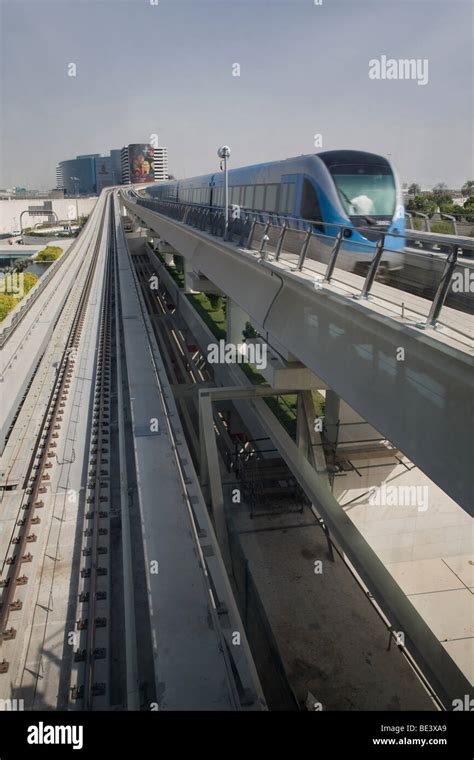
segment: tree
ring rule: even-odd
[[[446,183],[442,182],[438,182],[433,188],[431,195],[432,199],[438,207],[444,204],[448,204],[453,200],[449,191],[448,191]]]
[[[429,215],[431,215],[436,211],[437,205],[433,200],[431,196],[417,196],[409,200],[407,204],[407,211],[415,211]]]
[[[470,197],[474,196],[474,180],[469,180],[464,183],[464,184],[461,189],[461,192],[465,195],[469,196]]]
[[[14,263],[14,270],[19,273],[23,272],[29,265],[30,267],[31,262],[28,258],[25,258],[21,259],[17,259]]]
[[[411,183],[408,189],[408,192],[410,195],[417,196],[421,194],[421,189],[420,185],[416,183]]]

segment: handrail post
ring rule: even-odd
[[[286,232],[288,228],[287,222],[285,221],[282,226],[281,231],[278,238],[275,254],[275,260],[278,261],[283,244],[284,239]]]
[[[430,228],[429,219],[428,215],[424,213],[416,211],[412,211],[413,216],[418,217],[423,219],[424,227],[424,231],[430,232]]]
[[[456,235],[458,234],[457,221],[455,216],[453,215],[448,214],[444,213],[440,213],[441,218],[445,218],[451,221],[453,225],[453,234]]]
[[[270,225],[270,220],[267,220],[262,237],[262,238],[259,250],[259,254],[260,254],[262,258],[264,257],[266,244],[267,243],[269,239],[268,232]]]
[[[337,234],[336,241],[331,252],[325,276],[323,281],[330,282],[335,266],[337,257],[343,240],[345,229],[346,228],[342,227]]]
[[[446,260],[445,267],[428,315],[426,323],[417,324],[419,328],[435,327],[441,310],[444,304],[455,267],[456,267],[458,259],[458,255],[460,248],[454,245]]]
[[[360,299],[367,299],[372,287],[378,268],[384,250],[385,234],[382,234],[376,245],[375,253],[370,263],[368,271],[361,292],[357,297]]]
[[[309,244],[312,234],[312,223],[309,223],[307,232],[300,252],[297,266],[297,270],[301,270],[305,260]]]
[[[254,232],[256,224],[256,221],[255,217],[252,221],[251,227],[247,241],[246,248],[250,249],[252,244]]]

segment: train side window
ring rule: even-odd
[[[288,187],[287,208],[287,213],[291,215],[294,213],[295,193],[295,183],[288,183]]]
[[[278,184],[270,184],[266,186],[266,192],[265,199],[264,210],[270,212],[275,212],[277,209],[277,196]]]
[[[280,193],[279,204],[278,209],[280,213],[287,213],[287,204],[289,183],[282,183],[280,187]]]
[[[319,200],[315,189],[309,180],[305,178],[303,183],[303,187],[301,207],[301,216],[305,219],[318,221],[322,220]],[[320,231],[324,231],[322,225],[316,225]]]
[[[244,207],[247,208],[251,209],[253,208],[253,204],[254,186],[252,185],[248,185],[245,187],[244,200]]]
[[[255,190],[255,195],[254,206],[255,210],[263,210],[264,206],[264,197],[265,185],[256,185]]]

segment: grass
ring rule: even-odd
[[[454,234],[453,224],[449,221],[441,221],[437,222],[432,222],[430,226],[431,228],[431,232],[435,233],[444,234]]]
[[[296,438],[297,404],[297,393],[265,398],[264,400],[288,433],[294,441]],[[261,373],[249,364],[244,364],[240,366],[248,378],[254,385],[269,385]],[[325,398],[315,389],[312,393],[316,416],[320,416],[324,414],[324,410]]]
[[[223,308],[214,309],[205,293],[187,295],[187,297],[203,320],[218,340],[226,338],[227,330],[227,322],[225,312]]]

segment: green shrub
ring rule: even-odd
[[[23,274],[23,286],[25,294],[29,292],[38,280],[38,276],[32,273],[27,272]]]
[[[41,250],[35,258],[35,261],[43,261],[41,262],[49,261],[53,261],[57,260],[64,250],[58,246],[47,246],[42,250]]]
[[[19,300],[12,295],[0,293],[0,321],[2,321],[15,307]]]

